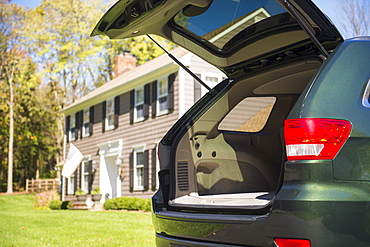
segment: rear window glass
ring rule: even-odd
[[[194,10],[190,7],[178,13],[174,20],[175,20],[176,24],[182,27],[185,31],[204,39],[218,48],[224,48],[226,44],[239,34],[243,33],[243,38],[257,31],[252,29],[246,30],[257,23],[276,15],[286,13],[285,9],[274,0],[262,0],[258,1],[254,0],[214,0],[205,12],[201,13],[203,10],[200,9]]]
[[[257,132],[261,131],[264,127],[271,113],[273,107],[276,101],[276,97],[250,97],[243,100],[230,111],[222,121],[219,126],[219,130],[231,131],[244,132]]]

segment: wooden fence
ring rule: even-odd
[[[26,182],[26,192],[30,193],[35,192],[41,192],[51,190],[55,190],[59,189],[59,179],[27,179]]]

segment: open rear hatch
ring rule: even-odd
[[[207,209],[238,210],[248,209],[255,210],[269,207],[278,190],[284,163],[286,157],[282,134],[283,122],[302,92],[331,50],[338,46],[343,40],[338,31],[310,0],[120,0],[101,18],[91,35],[104,34],[115,40],[147,34],[159,35],[187,49],[220,69],[233,81],[223,81],[214,89],[216,93],[206,95],[199,101],[173,126],[160,143],[161,185],[165,204],[178,210],[184,209],[197,210]]]
[[[265,57],[269,57],[295,49],[313,50],[327,56],[328,52],[334,48],[343,41],[341,36],[335,27],[311,1],[307,0],[241,0],[237,1],[229,0],[121,0],[116,3],[102,18],[93,30],[92,35],[106,35],[113,39],[121,39],[148,34],[155,34],[163,37],[185,48],[224,71],[231,78],[244,75],[243,68],[248,65],[260,60]]]

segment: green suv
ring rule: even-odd
[[[370,39],[365,37],[344,41],[339,32],[311,0],[120,0],[106,13],[93,31],[93,35],[103,34],[113,38],[126,38],[149,33],[159,35],[189,50],[220,69],[228,77],[209,91],[181,118],[161,140],[159,149],[160,167],[160,189],[153,197],[153,221],[155,228],[157,246],[264,246],[268,247],[351,246],[370,246],[370,129],[366,119],[370,120]]]

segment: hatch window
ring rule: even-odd
[[[220,49],[226,49],[229,42],[234,43],[233,38],[240,34],[243,39],[247,36],[252,35],[264,29],[277,24],[274,22],[268,25],[255,25],[266,19],[286,12],[287,11],[274,0],[264,0],[260,1],[250,0],[214,0],[207,10],[199,15],[195,15],[189,6],[177,14],[174,20],[177,25],[181,27],[184,31],[188,32],[207,41]],[[195,12],[203,12],[198,10]]]

